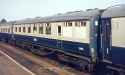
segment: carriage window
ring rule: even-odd
[[[3,28],[1,28],[1,32],[3,32]]]
[[[10,32],[10,28],[8,28],[8,32]]]
[[[64,26],[67,27],[67,22],[64,22]]]
[[[43,26],[40,26],[39,29],[39,34],[43,34]]]
[[[31,27],[28,27],[28,33],[31,33]]]
[[[72,22],[68,22],[68,26],[72,26]]]
[[[6,28],[4,28],[4,32],[6,32]]]
[[[58,26],[58,35],[61,36],[61,26]]]
[[[19,32],[21,32],[21,27],[19,27]]]
[[[6,27],[6,31],[7,33],[7,29]]]
[[[17,27],[15,27],[15,32],[17,32]]]
[[[65,22],[65,26],[67,27],[68,26],[68,22]]]
[[[48,23],[47,22],[46,29],[46,34],[51,34],[51,25]]]
[[[27,31],[26,30],[24,26],[23,28],[23,32]]]
[[[35,33],[37,31],[37,27],[34,25],[33,29],[33,33]]]
[[[72,22],[65,22],[64,25],[65,23],[65,27],[69,27],[72,26]]]
[[[1,27],[1,31],[2,33],[2,29]]]
[[[3,27],[3,32],[5,32],[5,29]]]
[[[86,22],[81,21],[81,26],[86,26]]]
[[[4,28],[2,28],[2,32],[4,32]]]
[[[81,22],[77,21],[75,22],[75,26],[80,27],[80,23]]]
[[[3,31],[4,33],[4,28],[2,29]]]
[[[5,30],[6,33],[6,28],[4,28]]]
[[[75,26],[78,26],[78,22],[75,22]]]

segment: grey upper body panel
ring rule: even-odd
[[[119,5],[113,6],[108,8],[103,12],[101,17],[103,18],[107,18],[108,16],[108,18],[121,17],[125,17],[125,5],[121,4],[123,5]]]

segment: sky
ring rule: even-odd
[[[121,4],[125,4],[125,0],[0,0],[0,21],[3,17],[4,18],[8,21],[18,20],[28,18],[41,17],[54,15],[59,13],[63,13],[71,11],[76,11],[89,9],[94,8],[99,8],[103,9],[108,7],[111,6]]]

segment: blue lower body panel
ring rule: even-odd
[[[85,43],[81,43],[68,41],[63,41],[63,48],[62,49],[68,52],[73,53],[80,55],[87,56],[88,58],[89,54],[89,44]]]
[[[5,33],[0,33],[0,40],[4,40],[3,39],[7,41],[8,41],[12,38],[11,34]]]
[[[44,46],[49,47],[54,49],[58,49],[63,51],[66,52],[78,55],[83,56],[90,57],[89,50],[89,44],[85,43],[82,43],[70,41],[66,41],[62,40],[52,39],[40,37],[31,36],[21,35],[14,34],[14,40],[17,42],[23,42],[23,41],[27,42],[31,44]],[[2,35],[4,39],[5,38],[8,37],[10,40],[12,36],[12,35],[7,34],[0,34],[0,37]],[[10,36],[7,36],[8,35]]]
[[[112,54],[112,62],[115,64],[120,64],[125,65],[125,48],[121,47],[112,47],[112,52],[111,50]]]

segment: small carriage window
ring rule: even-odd
[[[15,27],[15,32],[17,32],[17,27]]]
[[[8,28],[6,28],[6,32],[8,32]]]
[[[8,28],[6,28],[6,32],[8,32]]]
[[[6,32],[6,29],[4,27],[4,32]]]
[[[2,30],[4,33],[4,28]]]
[[[58,35],[61,36],[61,26],[58,26]]]
[[[19,32],[21,32],[21,27],[19,27]]]
[[[4,32],[6,32],[6,28],[4,28]]]
[[[23,28],[23,32],[27,31],[26,30],[24,26]]]
[[[84,26],[84,22],[82,21],[76,21],[75,24],[76,27],[79,27]]]
[[[2,28],[2,32],[4,32],[4,28]]]
[[[8,32],[8,28],[6,28],[6,32]]]
[[[4,32],[4,28],[2,28],[2,32]]]
[[[46,29],[46,34],[51,34],[51,25],[48,23],[47,22]]]
[[[67,27],[68,26],[68,22],[64,22],[64,26]]]
[[[72,26],[72,22],[65,22],[65,26],[68,27]]]
[[[8,34],[10,32],[10,28],[8,28]]]
[[[75,26],[78,26],[78,24],[79,23],[75,22]]]
[[[3,32],[5,32],[5,28],[3,28]]]
[[[85,27],[86,26],[86,22],[81,21],[80,23],[82,27],[83,25]]]
[[[43,26],[40,26],[39,29],[39,34],[43,34]]]
[[[37,27],[34,25],[33,29],[33,33],[37,31]]]
[[[28,33],[31,33],[31,27],[28,27]]]
[[[4,28],[4,32],[6,32],[6,28]]]
[[[7,33],[7,29],[6,27],[6,31]]]
[[[6,33],[6,29],[5,27],[5,31]]]
[[[76,27],[80,27],[80,21],[76,21],[75,24]]]
[[[1,32],[3,32],[3,29],[1,27]]]
[[[79,22],[81,23],[81,26],[85,26],[84,25],[83,21]]]
[[[72,22],[68,22],[68,26],[72,26]]]
[[[4,27],[4,31],[5,33],[5,29]]]

